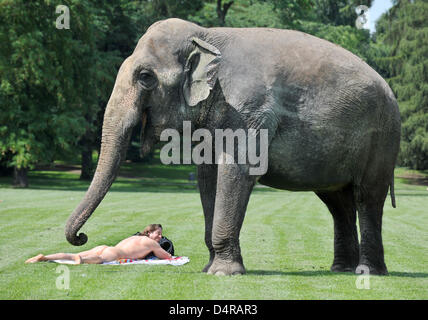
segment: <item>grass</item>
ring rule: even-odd
[[[30,171],[30,189],[17,189],[10,187],[10,178],[0,178],[0,299],[265,299],[428,299],[428,222],[425,215],[428,202],[427,186],[409,183],[409,173],[404,169],[397,170],[396,187],[397,209],[392,208],[388,196],[384,209],[383,232],[386,262],[390,273],[387,277],[370,276],[370,290],[356,289],[357,274],[332,274],[329,270],[333,257],[333,222],[328,210],[313,193],[280,191],[268,188],[256,188],[251,197],[241,234],[241,247],[247,274],[243,276],[223,277],[210,276],[200,272],[209,257],[203,239],[204,222],[198,190],[187,181],[188,173],[196,169],[192,166],[161,166],[155,165],[125,164],[118,178],[101,204],[82,229],[89,237],[88,243],[79,248],[69,245],[64,238],[64,226],[69,215],[83,197],[89,183],[78,180],[78,172],[53,170]],[[65,274],[63,269],[55,263],[23,264],[26,259],[39,253],[76,252],[101,244],[114,245],[120,240],[140,230],[149,223],[161,223],[164,227],[164,234],[174,242],[176,254],[188,256],[191,262],[183,266],[110,266],[90,265],[66,266],[70,280],[68,290],[56,286]]]

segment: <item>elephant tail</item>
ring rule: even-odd
[[[394,191],[394,177],[393,175],[390,185],[390,192],[392,207],[395,208],[396,208],[395,194]]]

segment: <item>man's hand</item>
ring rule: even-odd
[[[167,252],[155,241],[153,241],[153,251],[154,255],[160,259],[169,259],[173,256]]]

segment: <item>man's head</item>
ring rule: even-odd
[[[160,224],[151,224],[144,228],[142,232],[140,232],[141,235],[146,236],[158,242],[161,240],[162,236],[162,225]]]

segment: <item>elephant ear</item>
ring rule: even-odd
[[[221,57],[221,53],[217,48],[206,42],[198,38],[193,37],[192,42],[197,46],[188,56],[185,67],[185,79],[183,85],[183,92],[186,103],[190,106],[194,106],[208,97],[217,79],[217,73]]]

